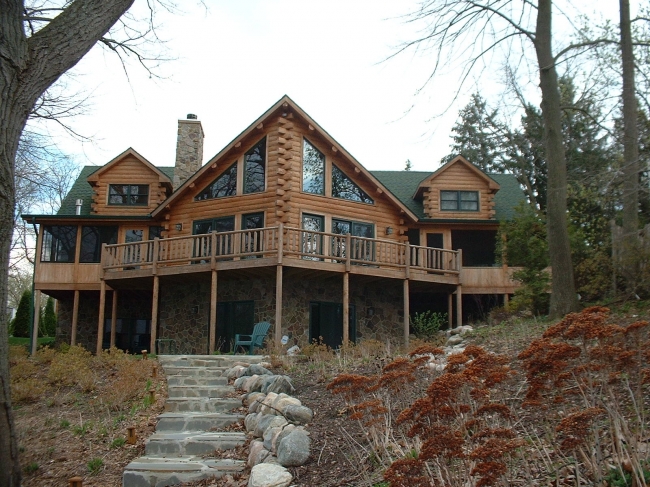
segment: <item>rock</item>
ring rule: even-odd
[[[276,376],[277,378],[267,387],[266,391],[262,388],[262,392],[266,392],[284,393],[289,394],[295,391],[295,389],[292,384],[288,376]]]
[[[262,385],[263,380],[262,376],[256,375],[252,375],[249,379],[244,385],[244,389],[248,392],[260,392]]]
[[[242,376],[235,380],[233,385],[235,388],[236,389],[241,389],[244,387],[243,386],[249,378],[250,377]]]
[[[273,454],[277,454],[277,447],[280,441],[296,428],[296,426],[292,424],[287,424],[279,431],[272,437],[271,444],[271,451]]]
[[[267,376],[263,376],[262,381],[261,392],[265,393],[268,392],[268,388],[270,384],[274,382],[278,376],[274,375],[270,376],[266,375]]]
[[[269,463],[262,463],[253,467],[250,474],[248,485],[248,487],[288,487],[291,483],[293,479],[292,475],[283,467],[280,465]]]
[[[264,447],[268,450],[272,450],[272,441],[273,437],[278,435],[282,430],[282,428],[288,424],[286,420],[280,416],[274,416],[274,418],[268,425],[266,429],[263,434],[263,441]]]
[[[300,424],[304,424],[311,423],[313,416],[313,411],[309,408],[305,406],[299,405],[290,404],[282,410],[284,415],[289,421]]]
[[[261,413],[258,413],[260,416],[256,426],[253,431],[253,436],[257,438],[262,438],[264,433],[271,421],[279,417],[270,415],[265,415]]]
[[[299,354],[301,350],[297,345],[294,345],[287,350],[287,355],[290,356],[294,356]]]
[[[266,396],[260,392],[249,392],[249,393],[245,395],[242,399],[242,404],[245,406],[249,407],[255,403],[258,399],[262,399]],[[254,411],[250,411],[248,412],[252,412]]]
[[[246,367],[245,367],[241,365],[234,365],[233,367],[227,370],[225,374],[228,380],[229,380],[241,377],[242,374]]]
[[[271,454],[267,449],[265,449],[262,442],[258,440],[253,440],[250,444],[249,449],[248,466],[251,468],[258,464],[263,463],[266,458]]]
[[[275,411],[272,407],[272,405],[277,396],[278,395],[272,392],[267,394],[264,400],[261,404],[258,410],[263,414],[273,415],[277,413]]]
[[[275,414],[282,414],[285,408],[290,405],[301,405],[301,401],[296,398],[289,396],[284,393],[280,393],[275,399],[272,404],[272,405],[276,410]]]
[[[245,417],[244,421],[244,425],[247,432],[250,432],[255,430],[262,415],[260,414],[254,413],[250,413]]]
[[[304,465],[308,459],[310,454],[310,440],[307,434],[303,430],[295,429],[279,441],[277,448],[277,456],[279,464],[285,467]]]
[[[459,335],[451,335],[448,340],[447,343],[449,345],[453,346],[459,344],[463,342],[463,338]]]
[[[463,336],[473,331],[474,330],[472,326],[467,325],[463,325],[459,327],[458,327],[460,336]]]
[[[258,364],[251,364],[246,370],[243,374],[244,375],[252,376],[255,375],[273,375],[273,373],[264,367]]]

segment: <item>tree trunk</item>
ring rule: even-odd
[[[0,487],[19,487],[21,479],[19,459],[11,405],[9,380],[7,304],[9,256],[15,206],[15,187],[14,183],[15,159],[19,139],[30,112],[41,94],[64,73],[75,65],[130,7],[134,0],[76,0],[66,6],[64,10],[47,25],[30,37],[26,37],[23,25],[24,2],[18,0],[0,0],[0,98],[0,442]]]
[[[540,75],[540,86],[542,94],[541,108],[544,121],[544,134],[548,172],[547,199],[547,231],[552,272],[552,290],[549,315],[556,319],[579,308],[576,295],[567,224],[567,189],[566,160],[563,145],[561,119],[561,105],[557,74],[552,53],[552,0],[539,0],[536,26],[535,45]]]
[[[623,94],[622,92],[624,133],[623,140],[624,155],[623,174],[623,235],[622,256],[623,270],[626,281],[626,288],[628,292],[633,292],[636,284],[636,274],[635,270],[637,260],[639,218],[638,214],[639,202],[639,159],[637,113],[637,103],[635,92],[634,56],[632,42],[629,0],[620,0],[620,30],[621,42]]]

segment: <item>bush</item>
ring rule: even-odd
[[[411,324],[418,338],[430,340],[436,335],[441,328],[447,324],[447,314],[435,312],[428,310],[428,311],[417,313],[411,318]]]
[[[52,297],[48,297],[42,318],[40,329],[42,335],[45,336],[51,337],[55,336],[56,332],[57,321],[57,317],[54,310],[54,300]]]
[[[31,300],[32,294],[30,290],[25,290],[20,300],[16,315],[12,323],[14,337],[29,337],[30,329],[30,318]]]

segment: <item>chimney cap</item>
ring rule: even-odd
[[[187,119],[190,120],[197,120],[197,118],[198,118],[196,114],[189,113],[188,115],[187,113]]]

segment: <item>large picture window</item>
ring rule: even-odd
[[[260,192],[264,191],[265,185],[265,166],[266,144],[266,138],[264,138],[245,154],[244,159],[244,186],[243,193],[246,194]]]
[[[445,190],[440,192],[441,208],[442,211],[479,211],[479,198],[478,191],[449,191]]]
[[[102,244],[117,244],[118,226],[84,226],[82,229],[80,256],[79,261],[83,263],[97,263],[101,261],[101,250]]]
[[[374,225],[370,223],[357,222],[337,219],[332,219],[332,233],[344,235],[350,234],[354,237],[374,238]],[[352,251],[351,258],[361,260],[373,260],[374,252],[373,242],[365,240],[361,240],[352,238]],[[342,258],[346,257],[345,239],[334,239],[332,246],[332,255]]]
[[[149,185],[110,184],[109,187],[109,194],[108,205],[134,206],[144,206],[148,205],[148,201]]]
[[[332,196],[338,198],[372,204],[374,203],[373,199],[368,196],[367,194],[336,166],[332,164]]]
[[[41,260],[43,262],[57,262],[70,263],[74,262],[75,258],[77,231],[77,226],[44,226]]]
[[[197,201],[237,195],[237,162],[235,162],[207,187],[194,198]]]
[[[324,179],[325,169],[325,156],[312,145],[307,139],[303,139],[303,191],[309,193],[324,195],[325,189],[325,183]]]

